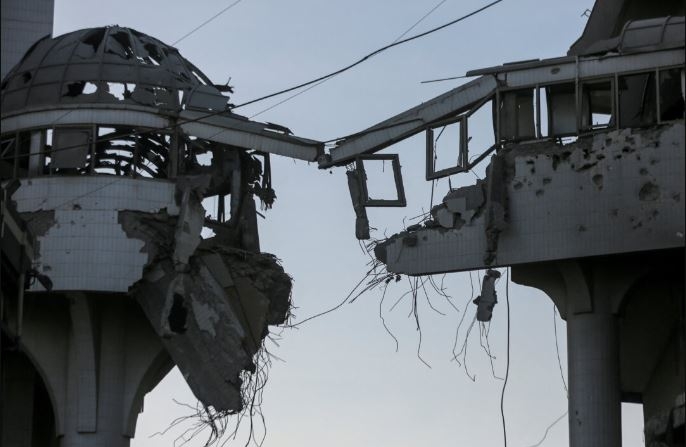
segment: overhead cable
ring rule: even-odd
[[[447,23],[424,32],[382,47],[372,52],[355,62],[334,72],[295,86],[236,105],[231,108],[234,109],[258,102],[296,90],[314,84],[342,73],[364,62],[374,56],[391,48],[420,38],[446,28],[464,20],[490,8],[504,0],[496,0],[480,8]],[[225,110],[218,110],[190,119],[177,121],[177,122],[163,127],[141,131],[135,131],[128,134],[128,136],[140,135],[172,129],[184,124],[195,122],[228,112]],[[60,150],[66,150],[81,146],[79,144],[60,148]],[[96,143],[111,140],[107,138],[101,139],[97,138],[91,143]],[[13,156],[0,158],[3,160],[14,158]],[[227,9],[242,0],[238,0],[231,5]],[[21,154],[20,157],[31,155],[29,154]]]
[[[378,49],[366,55],[355,62],[348,65],[338,70],[292,87],[250,100],[244,103],[234,106],[234,109],[242,107],[293,91],[316,83],[340,74],[351,69],[373,57],[392,48],[428,35],[453,25],[482,12],[503,1],[504,0],[496,0],[488,4],[463,16],[419,34],[394,42]]]
[[[506,362],[506,371],[501,392],[500,405],[502,424],[504,447],[507,447],[507,432],[504,408],[504,398],[509,376],[510,366],[510,307],[509,294],[510,272],[510,268],[507,269],[506,286],[506,296],[507,318],[507,339]]]
[[[315,83],[307,88],[292,95],[260,111],[248,117],[251,119],[277,107],[282,104],[287,102],[294,98],[303,94],[333,78],[335,76],[332,76]],[[448,0],[441,0],[410,27],[397,37],[392,43],[396,43],[411,31]]]
[[[183,36],[172,43],[172,46],[174,46],[194,33],[220,16],[221,15],[241,2],[243,0],[237,0],[232,3],[199,25],[190,31],[183,35]]]

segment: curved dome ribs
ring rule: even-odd
[[[212,82],[194,65],[181,56],[176,49],[135,30],[114,26],[75,31],[53,39],[44,38],[34,44],[2,82],[2,109],[3,117],[19,111],[68,106],[81,108],[93,104],[155,107],[154,113],[177,112],[185,108],[184,97],[199,86],[212,88]],[[12,135],[3,135],[2,158],[0,162],[0,173],[3,178],[58,174],[110,174],[161,178],[169,176],[169,147],[171,131],[166,129],[143,131],[137,127],[100,123],[75,127],[52,126],[22,130]],[[215,103],[226,109],[228,99],[217,90]]]
[[[199,164],[196,156],[217,150],[252,150],[314,161],[323,150],[322,143],[295,137],[281,126],[253,122],[230,111],[229,98],[221,93],[233,91],[227,86],[216,87],[202,71],[180,55],[177,49],[133,29],[113,26],[76,31],[54,38],[40,39],[2,81],[0,101],[2,113],[2,144],[0,160],[0,178],[63,174],[106,174],[160,178],[172,178]]]
[[[3,113],[8,113],[21,108],[64,103],[115,103],[119,102],[172,109],[183,108],[182,96],[199,86],[212,86],[212,81],[194,65],[181,56],[176,49],[138,31],[114,26],[78,31],[55,38],[41,40],[29,50],[22,60],[7,76],[2,85],[2,103]]]

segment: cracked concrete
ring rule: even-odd
[[[580,138],[573,143],[561,146],[548,141],[508,146],[493,157],[484,182],[450,191],[431,213],[432,218],[423,224],[392,236],[375,247],[375,255],[393,272],[413,275],[477,269],[498,265],[511,265],[539,261],[683,246],[684,210],[680,203],[684,190],[684,122],[673,123],[642,129],[622,129]]]

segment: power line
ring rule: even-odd
[[[393,47],[415,40],[453,25],[486,10],[504,0],[496,0],[478,9],[442,25],[405,39],[397,41],[376,50],[368,54],[357,61],[347,66],[336,71],[307,82],[270,94],[260,97],[232,107],[232,109],[236,109],[299,89],[325,80],[338,75],[366,61],[372,57]],[[96,139],[91,143],[97,143],[127,136],[143,135],[150,133],[173,129],[181,125],[198,121],[228,112],[225,110],[218,110],[191,119],[180,121],[170,125],[158,128],[132,132],[124,135],[120,135],[115,138]],[[61,148],[58,150],[67,150],[82,146],[80,145],[73,145]],[[19,156],[24,157],[41,154],[37,153],[35,154],[20,154]],[[15,158],[14,156],[1,158],[3,160]],[[361,135],[365,132],[361,132],[353,135]],[[243,0],[236,0],[235,4]],[[41,153],[49,153],[45,151]]]
[[[221,15],[241,2],[243,0],[236,0],[228,6],[223,9],[208,19],[203,22],[199,25],[171,44],[174,46],[194,33],[220,16]]]
[[[442,25],[431,29],[422,33],[394,42],[378,49],[368,54],[356,61],[340,69],[312,80],[305,82],[289,88],[260,97],[254,99],[238,105],[234,106],[234,109],[258,102],[296,90],[316,83],[335,76],[351,69],[373,57],[396,46],[415,40],[453,25],[488,9],[504,0],[496,0],[488,4],[467,14]]]
[[[509,376],[510,364],[510,310],[509,293],[510,271],[508,267],[506,282],[506,294],[507,316],[507,340],[506,363],[506,372],[501,392],[500,405],[502,424],[504,444],[504,447],[507,447],[507,436],[506,423],[504,409],[504,398]]]
[[[249,117],[251,119],[277,107],[289,101],[294,98],[303,94],[333,78],[334,76],[322,80],[312,85],[307,88],[288,97],[260,111]],[[396,43],[411,31],[448,0],[442,0],[434,6],[411,26],[391,42]]]
[[[460,79],[471,77],[474,77],[472,76],[462,75],[460,76],[456,76],[444,78],[435,79],[422,81],[420,83],[422,84],[440,82],[451,80]]]

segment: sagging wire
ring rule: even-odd
[[[279,91],[253,99],[241,104],[232,106],[232,110],[290,92],[326,80],[344,72],[364,62],[374,56],[391,48],[428,35],[453,25],[490,8],[504,0],[496,0],[488,4],[456,19],[442,25],[429,30],[401,40],[396,41],[390,44],[380,48],[368,54],[357,61],[341,69],[307,82]],[[179,121],[169,125],[158,128],[131,132],[126,136],[133,136],[140,135],[167,130],[173,130],[184,124],[187,124],[203,120],[207,118],[226,113],[226,110],[218,110],[193,118]],[[46,151],[41,151],[36,153],[19,154],[18,157],[26,157],[50,153]],[[108,141],[113,138],[95,138],[90,143],[95,144]],[[58,150],[68,150],[82,146],[79,144],[63,147]],[[354,135],[359,135],[364,133],[358,133],[333,140],[328,140],[327,142],[348,138]],[[2,157],[0,160],[13,159],[16,157]],[[71,113],[71,110],[64,115]]]
[[[307,322],[333,312],[339,309],[345,304],[354,302],[357,298],[366,292],[383,283],[390,275],[395,276],[392,274],[384,274],[377,271],[381,265],[380,261],[374,260],[372,267],[367,271],[356,285],[352,289],[344,299],[336,305],[326,310],[306,318],[296,323],[285,325],[289,328],[297,328]],[[358,293],[357,291],[365,282],[367,281],[363,288]]]
[[[504,0],[496,0],[488,4],[456,19],[437,27],[435,27],[426,31],[404,39],[398,40],[371,52],[354,62],[342,68],[330,73],[292,87],[288,88],[250,100],[244,103],[234,106],[234,108],[242,107],[293,91],[331,78],[351,69],[373,57],[392,48],[428,35],[444,29],[482,12],[503,1]]]
[[[464,322],[466,315],[466,311],[470,303],[474,303],[474,287],[472,273],[470,270],[469,275],[471,292],[468,300],[465,304],[465,310],[456,328],[451,361],[455,361],[459,367],[464,367],[464,371],[468,378],[474,382],[476,381],[476,375],[470,373],[467,361],[468,347],[470,336],[477,321],[476,311],[467,329],[460,349],[456,352],[460,334],[460,330]],[[479,342],[489,361],[493,378],[499,380],[505,380],[496,374],[494,361],[496,357],[492,352],[489,339],[490,327],[490,323],[479,322]],[[481,278],[480,271],[477,271],[477,279],[480,289],[480,293],[482,292],[481,287],[482,283]]]
[[[549,425],[546,429],[542,437],[539,442],[528,447],[540,447],[546,439],[549,432],[555,425],[565,417],[568,415],[568,411],[566,411]]]
[[[262,411],[263,394],[268,378],[268,372],[272,365],[272,359],[283,361],[270,352],[267,346],[267,341],[274,343],[277,347],[284,329],[290,322],[293,316],[292,311],[292,297],[288,296],[289,310],[286,314],[284,323],[277,325],[278,331],[274,332],[270,329],[266,338],[258,340],[242,302],[238,301],[241,313],[248,326],[247,331],[256,350],[252,358],[252,368],[241,371],[239,376],[242,407],[239,411],[230,410],[218,411],[199,402],[193,407],[187,404],[179,404],[193,410],[192,414],[175,419],[166,430],[152,435],[163,434],[185,422],[191,421],[191,426],[181,433],[174,441],[174,447],[180,447],[209,429],[204,446],[223,446],[237,438],[241,424],[245,417],[249,417],[249,428],[245,446],[252,444],[258,447],[262,446],[266,438],[267,431],[266,420]],[[258,439],[257,428],[255,422],[256,418],[260,421],[262,433]],[[229,432],[229,422],[235,417],[235,427]]]
[[[461,317],[460,321],[456,329],[454,342],[452,350],[452,356],[451,361],[456,361],[459,366],[465,365],[465,371],[468,377],[473,381],[475,380],[469,373],[466,364],[466,346],[463,345],[463,349],[460,350],[460,354],[465,349],[465,355],[464,362],[460,362],[458,358],[459,354],[455,352],[457,348],[458,338],[459,340],[460,329],[464,321],[469,305],[474,299],[474,287],[473,282],[472,273],[473,272],[469,271],[470,287],[471,290],[469,299],[465,303],[464,310]],[[471,328],[467,333],[467,339]],[[476,319],[476,316],[473,317]]]
[[[194,33],[214,20],[227,11],[235,6],[243,0],[237,0],[232,3],[215,14],[214,15],[197,26],[172,43],[171,45],[174,46]]]
[[[510,363],[510,334],[511,330],[510,319],[509,286],[510,280],[510,268],[507,268],[506,277],[506,286],[505,284],[506,294],[507,320],[507,338],[506,361],[506,371],[501,392],[500,405],[503,433],[504,447],[507,447],[507,431],[504,407],[504,403],[505,393],[509,377]]]
[[[247,416],[250,422],[245,446],[254,445],[259,447],[263,445],[267,433],[266,420],[262,411],[263,394],[268,378],[268,371],[272,364],[272,359],[281,360],[269,352],[265,338],[253,359],[255,367],[254,372],[242,371],[240,377],[242,382],[241,391],[243,402],[243,408],[240,412],[218,411],[197,401],[195,406],[173,400],[177,405],[190,409],[191,413],[174,419],[164,431],[154,433],[149,437],[162,436],[184,424],[191,423],[174,439],[172,446],[181,447],[206,432],[206,437],[203,442],[203,447],[216,446],[221,447],[238,438],[243,421]],[[270,333],[267,339],[278,345],[275,339],[279,338],[281,333]],[[260,435],[255,420],[258,419],[262,429]],[[235,423],[231,424],[231,419],[235,417]]]
[[[296,93],[250,116],[249,119],[252,119],[285,103],[305,93],[335,77],[334,75],[333,77],[326,78],[316,83],[311,85],[307,88]],[[448,0],[442,0],[411,26],[395,39],[392,43],[396,43],[411,31]]]
[[[553,322],[555,341],[556,352],[559,370],[567,398],[569,395],[568,386],[564,374],[560,354],[559,347],[557,329],[557,311],[555,303],[553,303]]]

